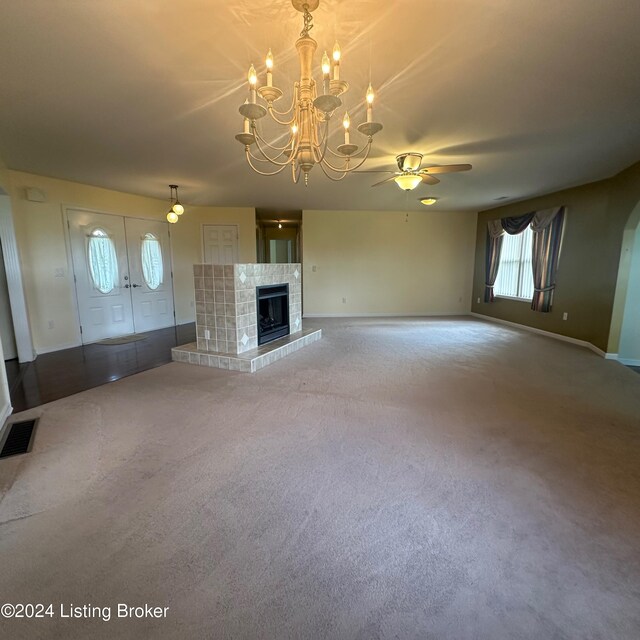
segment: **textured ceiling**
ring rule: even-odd
[[[301,17],[288,0],[221,2],[210,0],[22,0],[2,3],[0,26],[0,153],[10,168],[161,198],[168,197],[168,183],[178,183],[184,203],[292,209],[420,209],[417,198],[432,195],[440,199],[435,210],[477,210],[505,202],[607,177],[640,159],[640,36],[640,3],[636,0],[542,0],[352,1],[321,0],[312,34],[319,44],[316,69],[322,52],[339,39],[343,52],[341,74],[352,85],[345,101],[355,125],[363,119],[363,98],[370,75],[378,96],[374,114],[385,126],[375,139],[373,156],[363,168],[394,169],[394,155],[410,150],[424,153],[426,164],[472,163],[472,172],[443,175],[439,186],[422,186],[407,195],[393,184],[370,188],[385,175],[359,174],[333,184],[315,167],[308,187],[293,184],[287,173],[269,179],[254,175],[245,163],[242,148],[233,138],[242,126],[237,109],[246,97],[246,70],[252,61],[262,74],[264,53],[271,47],[276,61],[274,80],[287,94],[299,71],[293,44],[301,28]]]

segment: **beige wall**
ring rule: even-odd
[[[636,205],[640,199],[640,162],[612,178],[478,213],[472,307],[472,311],[589,342],[604,351],[617,352],[618,337],[611,341],[613,309],[624,230]],[[517,215],[564,204],[568,210],[553,307],[550,313],[533,312],[530,308],[530,303],[498,298],[494,303],[484,303],[486,232],[488,220]],[[568,321],[562,321],[563,312],[568,312]]]
[[[476,218],[475,213],[451,213],[424,211],[417,213],[366,211],[324,211],[311,210],[303,212],[303,298],[305,315],[402,315],[459,314],[468,312],[473,259]]]
[[[17,239],[21,257],[25,287],[35,351],[40,353],[76,345],[80,340],[71,267],[67,246],[68,238],[64,223],[64,211],[67,206],[126,216],[156,219],[165,219],[168,201],[123,193],[81,184],[14,171],[10,171],[10,188]],[[202,262],[201,227],[203,223],[236,224],[239,228],[239,259],[242,263],[255,261],[255,210],[248,208],[222,208],[187,206],[185,213],[177,224],[171,226],[176,318],[178,324],[194,321],[192,264]],[[47,200],[43,203],[26,201],[25,187],[35,187],[45,192]],[[54,277],[55,269],[63,269],[65,277]]]

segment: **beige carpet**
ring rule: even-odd
[[[0,637],[14,639],[215,638],[314,639],[638,639],[640,635],[640,375],[577,346],[472,319],[309,321],[323,329],[324,339],[253,375],[173,363],[24,413],[42,414],[33,453],[0,461],[0,601],[54,604],[54,619],[0,621]],[[117,604],[170,606],[166,619],[115,619]],[[60,619],[60,605],[112,607],[111,619]]]

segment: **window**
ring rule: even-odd
[[[529,225],[524,231],[516,235],[504,234],[499,265],[494,287],[494,292],[496,296],[516,298],[530,301],[533,297],[534,289],[532,262],[532,252],[533,232]]]
[[[163,283],[163,264],[161,244],[157,237],[151,233],[146,233],[142,239],[141,250],[141,259],[143,275],[146,284],[151,290],[155,290]]]
[[[97,228],[89,234],[88,247],[88,256],[89,270],[94,285],[97,290],[104,294],[110,293],[115,288],[118,281],[118,266],[115,248],[112,240],[104,229]]]

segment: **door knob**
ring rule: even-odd
[[[140,287],[143,285],[134,284],[130,285],[134,288]]]
[[[125,284],[124,287],[125,288],[130,288],[130,285],[129,284]]]

